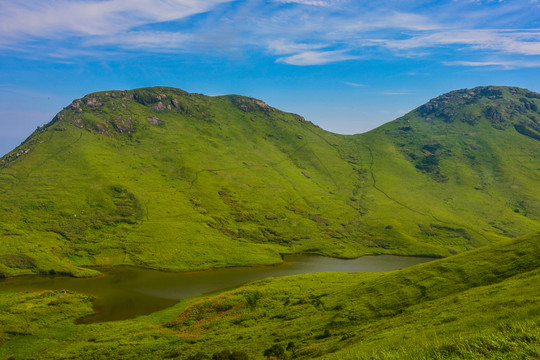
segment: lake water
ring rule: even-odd
[[[264,278],[318,272],[376,272],[396,270],[432,260],[434,258],[418,257],[406,257],[386,255],[376,256],[366,256],[350,260],[308,255],[285,255],[284,264],[273,266],[238,267],[192,272],[176,273],[129,267],[96,268],[106,276],[95,278],[76,278],[61,276],[27,276],[0,280],[0,291],[11,290],[21,291],[62,290],[69,290],[93,296],[94,309],[96,314],[80,319],[78,323],[88,323],[128,319],[140,315],[145,315],[172,306],[180,299],[233,288],[248,282]]]

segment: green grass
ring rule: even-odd
[[[186,359],[197,354],[211,355],[224,350],[243,352],[251,359],[264,359],[263,352],[276,344],[286,349],[291,342],[294,346],[294,358],[361,359],[531,359],[540,355],[540,289],[537,285],[540,279],[540,233],[504,241],[462,254],[388,273],[320,273],[267,279],[251,283],[230,291],[182,301],[172,308],[132,320],[76,326],[70,322],[88,311],[87,299],[68,293],[60,306],[48,306],[49,298],[41,299],[38,294],[2,293],[3,323],[34,329],[29,333],[19,330],[3,336],[0,357],[54,359],[83,358],[93,359],[170,358]],[[288,349],[285,354],[291,359],[293,351]],[[22,314],[29,323],[20,322]]]
[[[91,312],[91,299],[80,294],[0,292],[0,359],[102,359],[203,358],[228,350],[256,359],[282,350],[289,359],[530,359],[540,357],[540,268],[540,202],[538,190],[540,169],[538,96],[521,88],[488,87],[447,93],[397,120],[365,134],[346,136],[329,133],[295,115],[278,111],[257,100],[238,96],[208,97],[169,88],[156,88],[96,93],[77,100],[0,161],[0,276],[42,274],[97,275],[88,265],[129,265],[169,270],[191,270],[225,266],[279,263],[283,253],[314,253],[342,257],[378,254],[436,255],[447,258],[388,273],[324,273],[264,279],[230,291],[182,301],[168,309],[132,320],[76,326],[75,320]]]
[[[179,271],[228,266],[279,263],[283,253],[315,253],[339,257],[353,257],[369,254],[391,254],[448,256],[496,241],[530,233],[539,228],[540,204],[537,188],[540,178],[539,141],[522,133],[538,131],[540,101],[524,89],[499,87],[468,90],[447,94],[395,121],[365,134],[347,136],[329,133],[295,115],[279,111],[255,99],[238,96],[207,97],[170,88],[152,88],[89,94],[61,111],[52,122],[38,129],[20,146],[0,160],[0,274],[6,276],[54,272],[82,276],[94,275],[85,265],[129,265]]]

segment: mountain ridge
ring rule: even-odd
[[[105,264],[123,264],[171,270],[189,270],[223,266],[279,263],[283,253],[315,253],[340,257],[385,253],[408,255],[443,256],[472,249],[497,240],[530,233],[539,228],[540,200],[534,190],[540,180],[537,133],[540,129],[539,94],[520,88],[490,86],[455,91],[436,98],[402,117],[363,134],[341,135],[325,131],[298,115],[282,112],[257,99],[235,95],[209,97],[166,87],[97,92],[75,100],[50,121],[0,160],[0,211],[4,219],[0,233],[5,246],[0,255],[0,273],[9,276],[40,272],[85,276],[94,273],[83,266]]]

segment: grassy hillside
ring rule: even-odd
[[[52,295],[3,293],[0,304],[2,308],[0,358],[71,359],[125,359],[146,358],[210,359],[214,354],[235,353],[236,359],[263,359],[272,354],[284,354],[287,358],[308,359],[318,358],[331,359],[530,359],[540,357],[540,289],[537,285],[540,279],[540,233],[514,239],[501,241],[483,248],[401,270],[385,273],[323,273],[273,278],[255,282],[231,291],[200,298],[186,300],[169,309],[132,320],[86,325],[73,325],[72,321],[88,311],[88,300],[76,294]]]
[[[445,248],[452,253],[464,251],[496,239],[514,237],[539,230],[540,206],[538,187],[540,180],[540,141],[533,134],[540,132],[539,95],[523,89],[500,87],[483,87],[452,92],[435,99],[404,116],[377,129],[357,136],[356,142],[367,149],[362,158],[369,163],[371,179],[369,194],[376,201],[370,201],[369,213],[362,219],[371,225],[386,219],[392,227],[401,231],[403,236],[412,235],[418,241]]]
[[[95,93],[76,100],[0,161],[0,275],[9,276],[33,273],[64,273],[81,277],[96,274],[85,265],[122,264],[172,270],[187,270],[236,265],[280,263],[282,253],[315,253],[346,258],[381,253],[447,256],[495,241],[530,233],[540,228],[540,197],[537,188],[540,178],[540,131],[539,94],[516,88],[491,87],[453,92],[436,99],[397,120],[365,134],[346,136],[329,133],[293,114],[284,113],[256,99],[238,96],[209,97],[170,88],[153,88]]]

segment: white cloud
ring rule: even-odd
[[[220,3],[228,2],[233,0],[129,0],[92,0],[88,1],[52,0],[42,1],[28,0],[0,1],[0,37],[7,39],[18,39],[27,36],[34,36],[42,38],[71,35],[106,35],[127,30],[139,25],[172,20],[182,18],[207,11]]]
[[[342,82],[346,85],[354,87],[367,87],[367,85],[363,84],[356,83],[352,82]]]
[[[283,39],[271,41],[267,46],[270,51],[274,54],[279,55],[291,54],[301,52],[312,50],[320,49],[328,46],[324,44],[313,44],[297,43]]]
[[[441,29],[441,25],[437,23],[434,19],[428,16],[405,12],[393,11],[391,12],[378,12],[370,14],[360,14],[357,18],[353,18],[346,22],[338,25],[342,31],[351,32],[361,32],[384,29],[398,29],[424,31],[428,30]]]
[[[349,1],[345,0],[277,0],[277,2],[286,3],[293,3],[297,4],[313,6],[328,7],[337,5],[341,5],[341,4]]]
[[[276,58],[278,62],[294,65],[319,65],[360,58],[409,57],[414,58],[452,54],[446,61],[459,61],[461,54],[486,58],[491,55],[530,57],[540,56],[540,29],[512,29],[517,23],[538,26],[531,8],[538,8],[535,2],[529,6],[503,3],[499,6],[479,6],[466,1],[453,1],[417,6],[408,1],[388,0],[373,3],[344,0],[139,0],[0,0],[0,49],[30,56],[57,57],[68,58],[69,54],[82,56],[105,50],[99,46],[107,45],[106,55],[115,54],[124,50],[160,52],[209,51],[224,54],[242,54],[248,52],[261,52]],[[186,22],[159,24],[203,13],[207,14]],[[282,6],[293,2],[298,6]],[[217,7],[225,2],[231,5]],[[458,10],[466,9],[457,16]]]
[[[308,65],[323,65],[325,64],[339,62],[347,60],[359,59],[359,57],[348,54],[346,50],[335,50],[331,51],[307,51],[296,54],[291,56],[279,58],[278,57],[277,62],[293,65],[305,66]]]
[[[148,51],[163,51],[167,49],[179,49],[194,40],[192,35],[175,32],[153,31],[132,31],[106,36],[93,37],[86,42],[86,45],[90,46],[99,45],[114,45],[126,49],[144,49]]]
[[[456,30],[438,31],[433,33],[417,35],[411,35],[409,38],[401,40],[389,39],[371,39],[365,42],[375,46],[384,46],[391,49],[398,50],[424,49],[426,48],[450,45],[465,45],[473,48],[485,50],[498,51],[507,53],[527,55],[540,55],[540,32],[536,31],[522,30],[517,30],[492,29],[488,30],[468,29],[463,30]]]
[[[531,68],[540,67],[540,61],[526,61],[500,60],[498,61],[450,61],[444,62],[445,65],[452,66],[478,67],[498,67],[506,69],[525,68]]]

